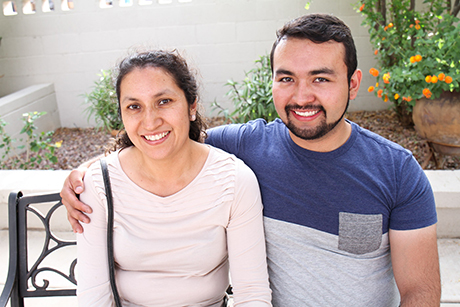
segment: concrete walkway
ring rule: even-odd
[[[442,285],[442,307],[460,307],[460,239],[455,239],[447,238],[445,239],[438,239]],[[27,299],[27,306],[36,307],[60,307],[64,306],[69,307],[77,306],[75,297],[66,298]],[[0,231],[0,290],[2,289],[6,280],[8,265],[8,231]],[[58,256],[53,264],[65,271],[72,259],[74,259],[76,254],[76,248],[72,247],[65,253]],[[38,231],[28,233],[31,240],[30,253],[31,257],[39,252],[42,243],[43,237],[42,233]],[[56,283],[60,285],[66,285],[66,282],[57,277],[47,276],[51,285]],[[73,232],[60,232],[55,235],[61,238],[70,239],[74,237]],[[61,267],[58,263],[62,263]]]

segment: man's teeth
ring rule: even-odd
[[[163,138],[167,135],[169,134],[169,132],[165,132],[160,134],[154,135],[147,135],[143,136],[148,140],[151,141],[155,141],[159,140]]]
[[[294,111],[297,115],[301,116],[306,117],[312,116],[318,113],[319,111],[320,110],[316,110],[314,111],[310,111],[302,112]]]

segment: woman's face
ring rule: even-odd
[[[120,87],[120,103],[122,119],[127,133],[134,146],[146,156],[156,160],[173,159],[189,143],[190,116],[196,113],[196,103],[190,107],[187,102],[184,93],[176,84],[174,78],[161,68],[146,67],[144,68],[137,68],[123,77]]]

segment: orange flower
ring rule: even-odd
[[[373,92],[374,90],[374,86],[371,86],[368,88],[368,92]]]
[[[425,88],[422,93],[423,93],[424,96],[429,99],[429,97],[430,99],[432,94],[431,91],[427,88]]]
[[[381,89],[380,88],[377,92],[377,96],[380,98],[382,98],[383,90]]]
[[[369,72],[372,76],[377,77],[379,75],[379,71],[377,69],[373,68],[372,67],[369,71]]]
[[[405,101],[410,102],[412,99],[410,96],[408,97],[403,97],[402,100]]]
[[[394,99],[397,100],[400,96],[400,95],[396,93],[394,96]]]
[[[437,83],[438,81],[438,77],[434,75],[431,77],[431,83]]]
[[[390,79],[390,75],[391,74],[387,73],[385,74],[384,74],[382,78],[383,78],[384,83],[388,84]]]
[[[385,95],[384,100],[384,102],[387,102],[388,101],[388,97],[389,96]]]
[[[415,26],[412,24],[410,24],[410,28],[413,28]]]
[[[384,29],[384,31],[387,31],[388,27],[389,26],[385,26]]]
[[[360,12],[362,12],[365,6],[365,4],[362,4],[360,8],[359,9]]]
[[[418,24],[416,24],[415,27],[417,30],[420,30],[421,26]]]
[[[429,74],[427,77],[426,75],[425,81],[428,83],[430,83],[432,78]]]
[[[415,61],[418,62],[420,62],[422,60],[422,56],[419,54],[418,53],[415,57]]]
[[[445,78],[445,74],[444,73],[440,73],[438,76],[439,81],[444,81]]]
[[[413,63],[417,62],[416,61],[415,56],[411,56],[410,58],[410,62]]]
[[[445,82],[448,84],[452,83],[453,80],[452,77],[448,76],[445,77]]]
[[[417,25],[421,22],[419,20],[415,20],[415,22]]]
[[[378,49],[374,51],[374,54],[377,55],[378,53]]]
[[[393,23],[389,23],[388,26],[388,28],[390,28],[394,26]]]

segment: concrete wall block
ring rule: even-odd
[[[0,81],[0,95],[6,95],[36,83],[54,83],[59,107],[66,111],[60,111],[62,122],[84,127],[88,125],[84,115],[77,115],[80,108],[78,94],[89,92],[96,74],[102,68],[110,68],[122,57],[126,55],[128,49],[134,50],[140,47],[178,49],[184,54],[189,54],[202,73],[205,89],[210,85],[215,92],[207,90],[206,100],[211,101],[222,94],[221,88],[228,78],[238,79],[253,66],[254,61],[261,55],[269,52],[275,36],[275,31],[287,21],[305,13],[322,12],[332,13],[342,18],[351,26],[357,42],[360,58],[373,55],[368,40],[367,28],[361,27],[362,17],[352,9],[351,0],[330,1],[312,1],[309,12],[304,9],[306,2],[299,0],[194,0],[186,4],[175,0],[168,4],[159,4],[156,0],[152,5],[140,6],[136,3],[130,7],[119,7],[117,0],[111,9],[99,9],[99,1],[77,1],[72,11],[62,11],[58,6],[54,12],[47,13],[39,12],[33,15],[0,16],[0,35],[4,38],[0,47],[0,75],[5,75]],[[229,69],[210,69],[218,63],[228,65]],[[243,70],[237,73],[234,67],[239,67]],[[222,82],[221,86],[214,86],[214,82]],[[75,75],[74,81],[69,80]]]
[[[236,27],[235,23],[218,23],[220,24],[200,25],[196,26],[197,36],[197,44],[210,44],[212,43],[217,44],[224,43],[230,41],[235,41],[236,37]]]
[[[356,13],[357,15],[355,8],[357,2],[355,1],[351,2],[347,0],[340,0],[339,2],[338,0],[338,5],[340,12],[341,15],[346,16],[350,16],[355,17]]]
[[[252,21],[246,22],[238,23],[236,28],[237,32],[237,40],[240,42],[245,42],[250,41],[252,42],[269,40],[274,41],[276,37],[274,33],[273,28],[277,28],[277,25],[275,21]]]
[[[26,135],[21,135],[20,132],[24,125],[22,118],[24,113],[44,111],[48,113],[36,120],[35,124],[38,128],[36,131],[37,135],[43,132],[53,131],[61,126],[59,112],[53,85],[51,84],[42,84],[29,87],[13,94],[0,99],[0,116],[4,121],[8,123],[5,128],[6,133],[13,139],[18,141],[11,145],[17,148],[17,147],[25,144]],[[19,140],[23,138],[23,142]]]
[[[23,114],[31,112],[40,112],[44,111],[48,113],[47,114],[38,119],[35,123],[38,128],[36,131],[38,133],[44,132],[53,131],[61,126],[60,121],[59,112],[57,107],[55,94],[54,93],[35,101],[16,110],[16,111],[3,116],[2,117],[8,124],[5,128],[6,132],[12,137],[16,138],[18,137],[25,138],[25,135],[20,136],[20,134],[19,134],[24,125],[23,121],[21,119],[23,118]]]
[[[80,95],[83,94],[79,91],[65,91],[57,94],[58,101],[65,99],[66,103],[64,104],[60,104],[59,107],[61,122],[63,127],[69,127],[73,128],[80,127],[95,127],[95,122],[93,118],[88,121],[87,116],[85,110],[87,106],[84,102],[84,98]]]
[[[14,58],[19,57],[35,56],[43,53],[43,47],[42,43],[41,38],[37,37],[15,37],[13,38],[8,38],[7,43],[2,42],[2,48],[5,48],[5,56]]]
[[[82,41],[81,40],[81,35],[77,33],[64,33],[60,35],[48,35],[42,37],[43,50],[43,54],[48,55],[63,54],[74,53],[81,48]]]
[[[244,43],[232,44],[214,44],[204,45],[202,44],[187,48],[187,50],[193,55],[195,59],[198,63],[207,64],[228,63],[232,63],[236,61],[245,62],[249,62],[254,60],[255,48],[255,44],[251,42],[242,42]]]
[[[27,106],[34,102],[54,93],[54,88],[53,84],[42,84],[38,85],[35,85],[16,92],[0,99],[0,116],[4,116],[9,114],[15,112],[25,106]]]
[[[155,34],[150,36],[151,39],[160,46],[169,45],[167,46],[190,45],[196,44],[197,40],[197,34],[196,27],[192,25],[183,25],[185,26],[169,27],[160,27],[156,29]]]
[[[278,28],[282,26],[285,22],[292,19],[307,13],[314,12],[314,10],[310,9],[310,11],[305,10],[305,6],[308,1],[306,1],[298,0],[278,1],[274,0],[273,2],[274,6],[273,10],[274,9],[276,13],[276,18],[278,21]],[[325,2],[327,1],[310,1],[308,2],[312,2],[311,7],[313,7],[318,3]]]

